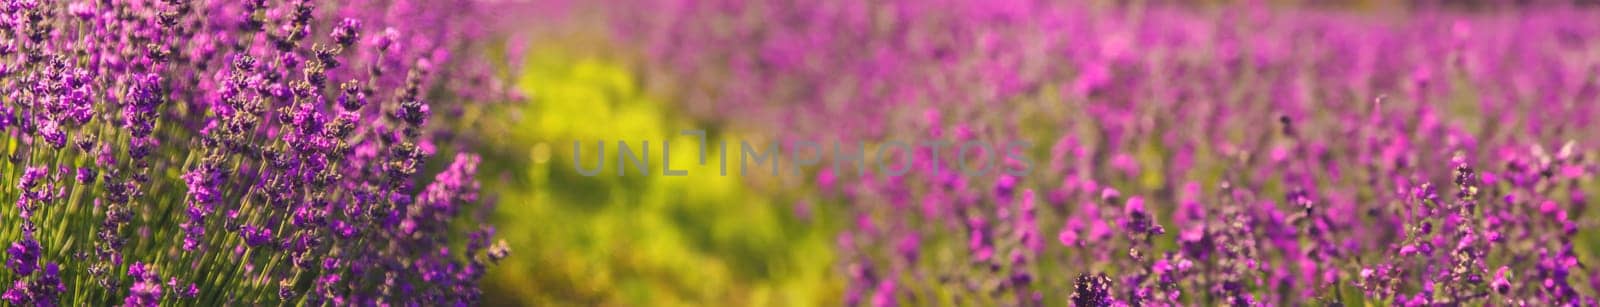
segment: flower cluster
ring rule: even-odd
[[[850,304],[958,302],[1015,305],[1070,301],[1079,305],[1328,305],[1378,301],[1395,305],[1596,305],[1600,269],[1579,260],[1595,257],[1587,198],[1597,191],[1592,146],[1600,141],[1594,127],[1600,106],[1600,24],[1574,21],[1600,19],[1600,11],[1583,7],[1525,7],[1505,14],[1423,6],[1408,12],[1376,14],[1285,7],[1148,5],[1086,1],[807,1],[752,4],[731,1],[651,2],[650,14],[624,14],[616,22],[623,38],[641,42],[653,62],[684,73],[693,90],[684,95],[692,110],[713,110],[735,122],[803,136],[823,135],[858,142],[931,135],[956,141],[1025,139],[1041,145],[1005,162],[1032,166],[1028,175],[956,176],[953,172],[891,176],[834,169],[815,174],[817,186],[854,219],[838,239]],[[909,157],[917,165],[949,165],[948,155],[920,150]],[[1060,244],[1038,244],[1039,234],[1053,234]]]
[[[13,305],[325,305],[412,305],[465,304],[478,301],[477,283],[490,263],[507,256],[505,243],[490,245],[492,228],[480,228],[483,218],[475,178],[478,158],[449,133],[450,120],[432,121],[434,113],[454,114],[470,103],[504,99],[508,93],[480,60],[459,56],[479,51],[474,39],[489,34],[471,21],[481,12],[472,1],[381,1],[7,0],[0,4],[0,134],[1,199],[15,203],[0,210],[0,240],[5,242],[4,300]],[[433,176],[429,167],[448,166]]]

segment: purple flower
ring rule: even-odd
[[[75,179],[82,184],[93,184],[96,178],[96,173],[95,169],[88,167],[82,167],[77,169]]]
[[[349,18],[345,18],[334,28],[330,34],[331,38],[342,47],[348,47],[356,42],[359,38],[362,23],[358,20]]]
[[[252,225],[245,225],[240,233],[246,244],[253,247],[258,246],[272,242],[273,240],[272,229],[265,227],[259,227]]]
[[[151,74],[133,77],[133,84],[127,91],[122,108],[123,127],[128,130],[136,138],[141,138],[149,135],[153,132],[156,107],[165,101],[160,75]]]
[[[41,249],[39,243],[30,236],[24,236],[24,239],[10,244],[6,251],[9,257],[6,261],[6,266],[13,273],[20,276],[25,276],[30,275],[38,269],[38,262],[41,255]]]
[[[8,287],[1,298],[13,305],[25,305],[33,303],[32,296],[28,291],[30,290],[24,280],[17,280],[10,289]]]
[[[220,200],[221,195],[218,189],[225,176],[218,166],[214,165],[210,162],[205,162],[198,168],[183,175],[184,180],[188,186],[188,207],[186,211],[188,219],[181,225],[185,233],[183,249],[192,251],[199,247],[205,235],[207,217],[215,211],[215,203]]]
[[[1509,280],[1510,274],[1509,276],[1508,267],[1502,266],[1496,270],[1494,277],[1489,287],[1501,295],[1506,295],[1510,293],[1512,286]]]
[[[876,307],[897,306],[895,294],[895,284],[892,280],[884,279],[879,282],[874,291],[871,301],[872,306]]]
[[[1074,289],[1071,295],[1071,300],[1074,306],[1112,306],[1114,300],[1113,296],[1112,282],[1110,278],[1104,274],[1092,275],[1085,273],[1078,276],[1074,283]]]
[[[157,306],[162,297],[162,284],[160,279],[156,272],[150,267],[140,262],[135,262],[129,269],[129,276],[133,277],[134,282],[129,289],[129,293],[124,302],[124,306]]]
[[[44,306],[55,306],[59,304],[60,294],[66,291],[65,285],[60,275],[60,268],[58,264],[52,262],[46,264],[42,272],[32,281],[28,285],[28,289],[27,293],[31,296],[28,300],[35,305]]]
[[[180,283],[176,277],[168,279],[167,286],[168,289],[172,289],[179,297],[186,298],[194,298],[199,295],[199,290],[196,284],[192,283]]]

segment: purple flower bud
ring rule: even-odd
[[[93,168],[87,167],[81,167],[77,169],[75,179],[82,184],[93,184],[96,178],[96,172]]]
[[[334,28],[330,34],[331,38],[342,47],[347,47],[353,44],[359,39],[361,24],[362,23],[358,20],[350,18],[345,18]]]
[[[1112,306],[1114,301],[1111,286],[1112,280],[1103,273],[1096,275],[1090,275],[1086,273],[1078,276],[1074,283],[1074,290],[1071,296],[1071,300],[1074,306]]]
[[[259,227],[252,225],[244,225],[240,233],[247,245],[254,247],[273,242],[272,229],[264,227]]]
[[[390,27],[384,29],[381,35],[377,39],[376,43],[380,52],[387,52],[394,48],[400,35],[396,29]]]
[[[1509,268],[1505,266],[1502,266],[1496,270],[1494,278],[1490,285],[1491,288],[1497,293],[1504,295],[1509,294],[1512,287],[1508,279],[1509,277]]]

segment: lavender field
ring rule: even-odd
[[[464,2],[359,3],[311,1],[15,1],[0,4],[0,153],[0,197],[11,204],[0,209],[0,241],[4,241],[3,304],[19,306],[294,305],[462,305],[480,301],[479,281],[494,261],[505,258],[510,248],[486,225],[476,178],[480,161],[446,115],[487,103],[508,101],[509,93],[492,74],[493,63],[472,55],[472,38],[491,34],[462,20],[480,13]]]
[[[921,145],[901,157],[919,171],[897,177],[824,167],[804,178],[818,205],[839,208],[847,221],[834,245],[846,305],[1594,305],[1600,282],[1590,266],[1595,249],[1587,196],[1595,192],[1593,150],[1600,71],[1593,9],[1557,4],[1414,5],[1390,9],[1257,5],[1209,6],[1107,3],[1054,4],[1026,1],[898,1],[805,3],[709,2],[672,3],[621,14],[618,35],[641,46],[646,61],[681,73],[683,108],[694,115],[765,130],[779,142],[820,139],[875,142],[937,139],[956,143],[1025,141],[1038,146],[978,156],[1027,171],[970,174],[951,170],[957,149]]]
[[[1600,306],[1600,215],[1590,212],[1600,137],[1600,8],[1582,1],[1162,1],[900,0],[838,1],[647,0],[637,1],[11,0],[0,3],[0,197],[0,223],[2,305],[11,306],[470,306],[1224,306]]]

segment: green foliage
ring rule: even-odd
[[[530,97],[527,102],[468,112],[466,119],[477,123],[485,136],[483,178],[486,196],[499,199],[494,221],[515,252],[486,278],[487,302],[545,305],[709,305],[803,306],[835,304],[841,290],[834,281],[831,248],[838,221],[824,212],[797,215],[782,191],[755,190],[738,176],[719,176],[715,145],[709,148],[707,165],[698,165],[698,137],[677,134],[684,129],[706,129],[710,143],[742,139],[695,122],[674,111],[672,105],[643,91],[640,79],[619,61],[562,50],[534,50],[527,58],[520,87]],[[650,175],[617,175],[616,144],[624,140],[637,152],[641,143],[649,141]],[[576,172],[572,146],[575,141],[583,143],[583,166],[593,166],[595,141],[606,141],[606,171],[591,178]],[[661,171],[663,141],[670,141],[673,169],[688,169],[689,177],[664,177]]]

